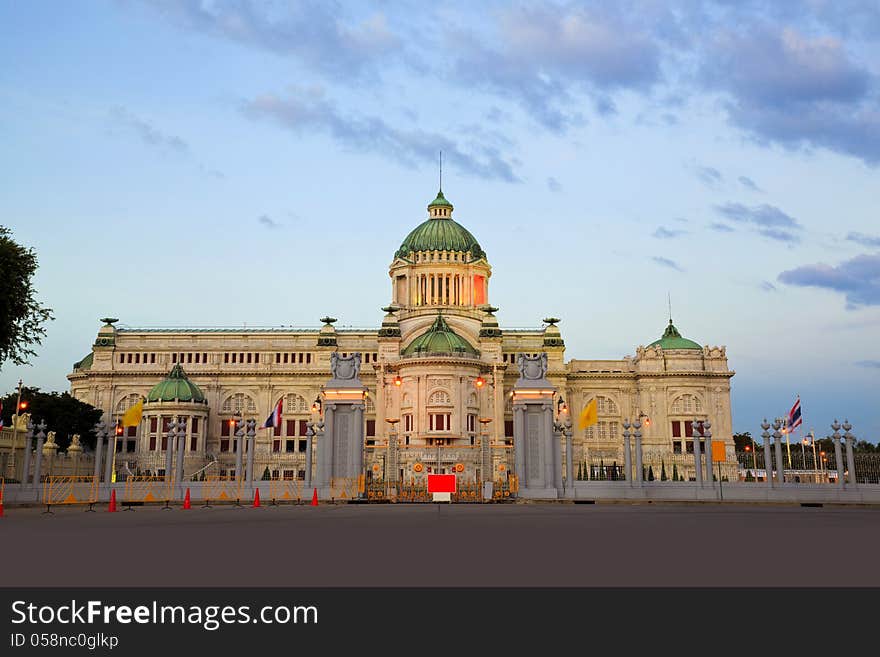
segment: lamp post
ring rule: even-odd
[[[172,481],[173,455],[175,447],[175,440],[177,436],[177,417],[175,416],[169,423],[166,432],[166,443],[165,482],[170,486]]]
[[[493,418],[489,417],[479,417],[478,421],[480,425],[481,472],[481,482],[485,481],[492,482],[494,481],[493,461],[491,451],[491,446],[488,431],[488,424],[491,423]]]
[[[696,419],[692,421],[692,439],[695,464],[695,479],[697,487],[702,487],[702,465],[700,441],[701,435],[699,422]]]
[[[34,482],[34,486],[39,486],[41,482],[41,470],[43,451],[43,447],[46,436],[45,430],[47,427],[46,422],[41,420],[36,427],[38,431],[36,435],[37,440],[36,444],[35,455]]]
[[[241,481],[242,477],[241,474],[243,459],[244,437],[245,434],[244,421],[238,412],[238,416],[235,420],[235,428],[234,435],[236,439],[235,446],[236,459],[235,470],[235,475],[236,481]]]
[[[643,468],[642,445],[641,440],[642,436],[641,427],[642,426],[640,418],[636,418],[633,423],[634,431],[633,435],[635,440],[636,466],[636,480],[638,488],[643,486]]]
[[[101,460],[103,449],[103,438],[105,433],[106,424],[102,419],[95,426],[96,441],[94,453],[94,457],[95,459],[93,476],[96,484],[99,484],[101,480]],[[35,476],[35,484],[37,482]]]
[[[27,424],[25,438],[25,449],[23,465],[22,484],[27,486],[30,472],[30,466],[34,425],[29,416]]]
[[[248,485],[253,485],[254,462],[255,452],[256,420],[250,419],[246,421],[247,432],[246,430],[247,442],[247,465],[246,476]]]

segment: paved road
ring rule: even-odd
[[[81,508],[59,508],[54,516],[42,515],[40,509],[8,509],[0,522],[0,563],[4,564],[3,586],[431,586],[643,586],[648,585],[731,586],[880,586],[880,569],[875,567],[880,535],[880,509],[866,508],[717,505],[562,505],[339,505],[193,509],[189,511],[140,508],[132,512],[84,513]]]

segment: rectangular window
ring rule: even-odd
[[[287,364],[289,361],[289,354],[284,352],[283,359],[284,364]]]
[[[115,449],[116,453],[120,453],[123,451],[125,444],[126,441],[122,440],[118,440],[115,445]]]
[[[260,362],[259,359],[260,354],[259,353],[255,353],[254,357],[254,361],[255,363],[259,363]]]
[[[275,355],[275,362],[276,364],[280,364],[281,360],[281,356],[280,352],[277,352]]]
[[[187,364],[192,363],[193,359],[193,355],[192,352],[186,354],[187,356]]]
[[[156,433],[157,429],[157,419],[158,418],[154,417],[150,419],[150,432]]]
[[[306,356],[306,362],[307,364],[311,363],[311,353],[307,353]]]
[[[477,419],[475,414],[467,414],[467,431],[472,432],[476,432],[476,419]]]
[[[504,420],[504,433],[505,437],[513,437],[513,420]]]
[[[296,440],[287,439],[285,442],[285,452],[290,453],[295,452],[296,446]]]
[[[197,352],[195,354],[195,363],[200,363],[200,354],[201,353]]]
[[[431,431],[448,431],[451,429],[450,418],[450,414],[447,413],[429,414],[429,426]]]
[[[155,436],[151,436],[149,440],[149,450],[151,451],[155,451],[156,449],[157,440]]]
[[[120,363],[124,363],[125,361],[125,354],[120,354],[119,357],[119,361]]]
[[[151,364],[155,364],[155,358],[156,354],[155,353],[151,353],[150,356],[150,362]]]
[[[126,452],[129,453],[135,452],[136,448],[136,442],[134,441],[128,441],[126,444]]]
[[[682,452],[682,444],[680,440],[676,441],[673,441],[673,453],[677,454],[681,454]]]
[[[296,420],[286,420],[286,436],[292,436],[296,435]]]
[[[678,421],[672,421],[672,436],[677,438],[681,438],[681,423]]]
[[[172,353],[172,363],[177,363],[177,353]]]
[[[306,439],[300,439],[298,442],[298,451],[300,452],[304,452],[307,450],[307,446],[308,440]]]
[[[294,480],[295,475],[295,471],[293,470],[284,470],[283,473],[283,479],[286,480]]]
[[[252,355],[251,353],[247,353],[247,361],[246,361],[249,365],[252,361]]]
[[[171,419],[172,418],[164,417],[162,419],[162,432],[164,433],[169,431]]]
[[[413,415],[408,414],[403,416],[404,426],[404,432],[413,432]]]
[[[135,426],[131,426],[126,428],[126,433],[127,437],[136,437],[137,427]]]
[[[190,443],[190,451],[194,451],[193,452],[197,451],[198,437],[196,436],[191,436]]]
[[[282,427],[281,428],[280,424],[274,427],[273,428],[273,436],[280,436]]]
[[[272,470],[271,475],[272,480],[275,481],[279,480],[280,476],[280,471],[278,470]]]
[[[273,440],[272,443],[272,452],[275,453],[279,453],[281,450],[281,441],[279,440]]]
[[[224,363],[229,363],[229,352],[225,352],[224,355]]]
[[[167,450],[167,446],[168,440],[166,436],[163,436],[161,440],[161,450],[163,451]]]
[[[239,354],[239,364],[244,363],[244,354],[245,353],[241,352]]]
[[[133,354],[129,353],[127,355],[127,363],[130,364],[132,363],[132,355]]]
[[[199,419],[197,418],[192,418],[191,423],[192,421],[192,430],[191,428],[192,433],[198,433],[199,427],[198,422],[199,424]]]
[[[693,437],[693,425],[692,421],[686,421],[684,422],[685,430],[685,436],[688,437]]]
[[[301,469],[297,471],[297,476],[299,480],[304,480],[305,478],[305,469]]]
[[[229,436],[231,428],[230,422],[226,420],[221,420],[221,427],[220,436]]]
[[[307,426],[308,420],[302,419],[298,421],[299,423],[299,431],[298,436],[306,436],[308,427]]]
[[[232,364],[235,364],[237,361],[237,353],[234,352],[230,355],[232,356],[231,360]]]
[[[478,306],[486,303],[484,287],[484,277],[476,274],[473,278],[473,304]]]
[[[686,441],[686,453],[689,454],[693,454],[693,442],[693,440]]]
[[[366,436],[376,436],[376,422],[373,418],[373,420],[366,420]]]
[[[140,363],[140,355],[141,354],[137,353],[135,355],[135,363],[138,364]]]
[[[202,361],[203,363],[207,363],[208,361],[207,353],[203,351],[202,356]]]

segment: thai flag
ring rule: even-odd
[[[799,396],[789,413],[788,420],[788,431],[790,432],[802,424],[801,409]]]
[[[272,412],[265,421],[258,429],[267,429],[281,426],[282,416],[282,407],[283,397],[277,403]]]

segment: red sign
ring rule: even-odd
[[[455,493],[456,489],[456,476],[453,474],[428,474],[428,493]]]

